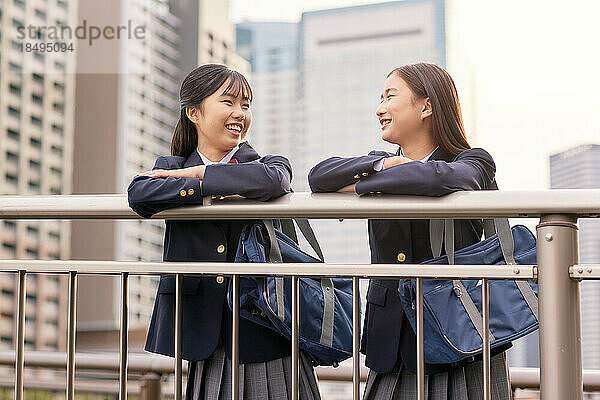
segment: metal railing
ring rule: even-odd
[[[172,386],[164,390],[160,387],[167,382],[174,373],[173,362],[167,357],[154,355],[146,353],[132,353],[128,359],[128,393],[141,394],[141,400],[159,399],[165,397],[173,397]],[[120,373],[119,353],[78,353],[76,355],[76,368],[87,373]],[[66,370],[67,361],[65,352],[29,351],[25,355],[25,367],[55,370]],[[538,368],[511,367],[509,375],[512,390],[523,389],[540,389],[540,372]],[[317,367],[316,372],[319,382],[353,382],[353,365],[343,364],[336,368],[324,367]],[[89,379],[77,378],[78,391],[93,393],[103,393],[112,394],[119,393],[118,383],[108,382],[104,379],[100,382],[90,377]],[[600,392],[600,370],[583,370],[583,388],[585,392]],[[25,388],[32,388],[51,391],[65,391],[65,382],[59,382],[52,380],[37,380],[24,383]],[[15,351],[0,351],[0,366],[14,366],[15,360]],[[367,378],[368,370],[363,364],[360,368],[360,380],[363,384]],[[0,379],[0,387],[14,387],[14,382],[8,378]]]
[[[239,352],[238,346],[239,292],[239,277],[249,275],[267,275],[288,276],[292,278],[292,397],[298,400],[298,327],[299,323],[298,280],[300,276],[322,277],[343,276],[353,278],[353,358],[353,399],[359,399],[360,370],[358,361],[359,315],[359,278],[415,278],[417,283],[417,399],[424,399],[423,316],[423,279],[482,279],[483,326],[483,357],[484,399],[490,399],[490,339],[488,334],[489,310],[488,279],[538,279],[540,327],[540,388],[543,399],[581,398],[583,392],[580,338],[579,303],[579,280],[584,279],[599,279],[600,265],[578,266],[577,217],[600,217],[600,190],[553,190],[533,192],[490,191],[476,192],[460,192],[440,198],[405,196],[360,197],[342,194],[291,194],[267,203],[236,199],[227,199],[216,202],[205,201],[204,205],[181,207],[156,214],[153,219],[207,219],[330,218],[443,218],[524,217],[541,218],[541,223],[537,227],[537,266],[473,265],[431,266],[387,264],[366,265],[308,264],[170,263],[76,261],[0,260],[0,272],[18,273],[16,354],[15,359],[15,399],[23,399],[25,287],[27,273],[57,273],[70,275],[69,296],[66,399],[74,399],[76,279],[78,274],[112,274],[121,276],[120,373],[120,398],[127,397],[127,343],[128,279],[130,275],[175,275],[175,399],[182,399],[182,366],[181,351],[182,291],[183,275],[231,275],[233,293],[232,398],[238,400]],[[128,209],[125,195],[102,195],[98,196],[0,196],[0,219],[123,219],[140,218]]]

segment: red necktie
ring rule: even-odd
[[[237,164],[238,164],[238,163],[237,159],[233,158],[227,163]]]

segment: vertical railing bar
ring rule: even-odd
[[[239,275],[232,275],[232,297],[233,309],[232,332],[232,349],[231,353],[232,355],[231,360],[232,364],[231,366],[232,386],[231,390],[232,400],[239,400],[239,320],[240,316],[239,303]]]
[[[423,319],[423,278],[416,278],[416,306],[417,328],[416,332],[417,340],[417,400],[424,400],[424,388],[425,384],[424,379],[425,379],[424,368],[424,342]]]
[[[127,400],[127,379],[128,357],[128,316],[129,308],[128,304],[129,272],[121,272],[121,297],[120,342],[120,362],[119,367],[120,371],[119,384],[119,400]]]
[[[75,351],[76,329],[77,276],[77,271],[69,271],[69,289],[68,309],[67,344],[67,374],[66,397],[67,400],[75,400]]]
[[[16,303],[17,307],[16,334],[15,353],[16,351],[15,366],[15,389],[14,398],[17,400],[23,400],[24,396],[23,392],[24,356],[25,306],[26,292],[26,271],[19,269],[17,277],[17,296]]]
[[[174,339],[175,341],[175,371],[174,392],[175,400],[182,400],[182,313],[183,309],[182,305],[183,279],[183,274],[176,274],[175,277],[175,335]]]
[[[352,378],[353,382],[353,400],[360,400],[360,355],[359,351],[360,341],[360,289],[359,285],[360,281],[360,277],[353,277],[353,330],[353,374]]]
[[[487,400],[491,399],[490,364],[490,342],[489,319],[489,283],[487,278],[482,278],[482,296],[483,336],[483,387],[484,393],[483,399]]]
[[[297,276],[291,276],[292,311],[291,315],[292,329],[291,334],[292,344],[291,389],[292,400],[299,400],[299,318],[300,314],[299,299],[299,280]]]

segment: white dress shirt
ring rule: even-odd
[[[233,156],[238,149],[239,149],[240,145],[238,145],[235,147],[223,158],[220,161],[216,162],[211,161],[198,150],[200,149],[196,148],[196,149],[203,162],[206,166],[213,164],[224,163],[229,163],[233,157]]]
[[[375,163],[373,168],[374,168],[375,171],[379,171],[383,170],[384,163],[384,159],[381,159]],[[429,155],[428,155],[419,162],[426,162],[431,156],[439,147],[438,145]],[[400,156],[404,156],[401,149],[400,147]]]

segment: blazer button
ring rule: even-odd
[[[223,253],[225,250],[225,246],[221,244],[221,246],[220,244],[217,248],[217,252],[219,253]]]
[[[185,196],[186,195],[186,191],[185,190],[181,190],[180,192],[180,196]]]
[[[405,254],[403,253],[399,253],[397,256],[398,261],[400,262],[404,262],[406,258]]]
[[[224,196],[219,196],[219,200],[223,200],[227,197]]]
[[[217,196],[215,195],[211,195],[211,199],[217,199]]]
[[[216,281],[218,284],[222,284],[224,281],[224,277],[222,276],[218,276],[216,277]]]
[[[367,172],[363,172],[362,175],[364,177],[365,177],[369,175]]]
[[[360,174],[359,176],[358,174],[354,176],[354,179],[360,179]]]
[[[192,188],[191,187],[188,191],[188,195],[193,195],[194,193],[194,189]]]

